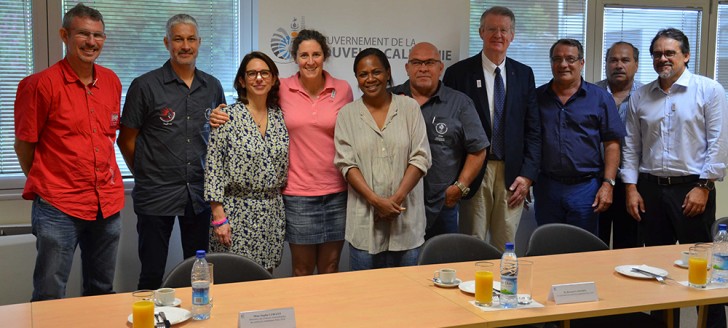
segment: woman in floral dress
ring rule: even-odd
[[[285,185],[288,166],[288,153],[289,139],[279,104],[278,91],[279,87],[278,70],[273,61],[266,55],[260,52],[253,52],[245,56],[235,78],[234,86],[238,93],[238,102],[224,109],[230,118],[229,122],[212,131],[208,147],[205,180],[205,199],[210,202],[212,211],[210,250],[214,252],[231,252],[248,257],[271,271],[281,262],[285,231],[285,213],[280,189]]]

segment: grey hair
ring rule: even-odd
[[[85,18],[89,18],[94,21],[99,21],[105,26],[102,14],[97,10],[93,8],[87,6],[82,3],[78,3],[78,4],[65,13],[63,19],[62,23],[62,27],[67,30],[70,30],[72,20],[77,17]]]
[[[178,24],[188,24],[194,26],[197,33],[199,34],[199,30],[198,25],[195,19],[191,16],[187,14],[178,14],[173,16],[167,21],[166,28],[166,34],[167,38],[171,39],[172,35],[171,36],[171,31],[174,26]]]

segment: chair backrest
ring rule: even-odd
[[[243,256],[231,253],[210,253],[205,256],[207,261],[214,264],[214,284],[220,284],[258,280],[272,279],[273,277],[266,269],[257,263]],[[173,288],[187,287],[191,286],[191,271],[195,260],[194,256],[184,260],[172,269],[164,281],[162,286]]]
[[[603,241],[593,234],[588,231],[573,225],[557,223],[543,225],[536,228],[531,235],[526,256],[533,256],[594,251],[603,250],[608,250],[609,248]]]
[[[723,217],[718,219],[712,224],[711,231],[711,237],[715,236],[717,234],[718,230],[718,225],[721,224],[728,224],[728,217]]]
[[[496,259],[500,259],[502,254],[499,250],[482,240],[472,236],[456,233],[435,236],[425,242],[420,252],[418,259],[418,265],[457,262]]]

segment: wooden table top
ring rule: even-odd
[[[202,321],[187,321],[174,327],[235,327],[239,311],[246,311],[293,307],[298,327],[485,327],[496,327],[661,309],[720,303],[728,303],[728,289],[698,290],[680,285],[670,279],[665,286],[655,281],[625,277],[613,271],[617,265],[632,264],[645,264],[666,269],[672,278],[682,281],[687,279],[687,270],[672,264],[689,245],[675,245],[643,248],[534,257],[527,258],[534,262],[533,298],[546,307],[503,311],[483,312],[469,303],[474,297],[455,288],[440,288],[433,285],[431,280],[434,270],[446,267],[457,269],[458,278],[464,281],[474,278],[474,263],[468,262],[384,269],[238,283],[214,286],[211,294],[215,300],[210,320]],[[32,327],[40,328],[51,327],[99,327],[99,322],[106,326],[132,326],[126,320],[131,311],[131,295],[126,293],[20,304],[0,307],[0,317],[12,327]],[[557,305],[546,300],[552,284],[572,283],[595,281],[600,301]],[[190,309],[191,288],[179,288],[176,296],[182,300],[181,308]]]

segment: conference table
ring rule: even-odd
[[[474,262],[466,262],[383,269],[216,285],[211,289],[214,300],[211,318],[205,321],[188,320],[173,327],[237,327],[239,312],[293,307],[296,327],[499,327],[544,322],[561,321],[567,327],[571,319],[653,310],[697,306],[701,308],[699,328],[705,325],[704,305],[728,303],[728,289],[700,290],[683,286],[676,282],[687,280],[687,270],[673,264],[683,250],[688,250],[689,244],[532,257],[534,277],[532,291],[533,299],[545,307],[485,312],[469,303],[474,297],[455,288],[442,288],[434,286],[431,279],[435,270],[446,267],[456,269],[458,278],[464,281],[474,279]],[[130,293],[27,303],[0,307],[0,315],[3,327],[132,327],[127,321],[132,302]],[[599,301],[558,305],[547,299],[551,285],[577,282],[595,282]],[[644,264],[665,269],[674,280],[666,280],[667,284],[660,284],[656,280],[630,278],[615,272],[615,266],[628,264]],[[182,307],[190,310],[191,288],[179,288],[176,296],[182,300]]]

